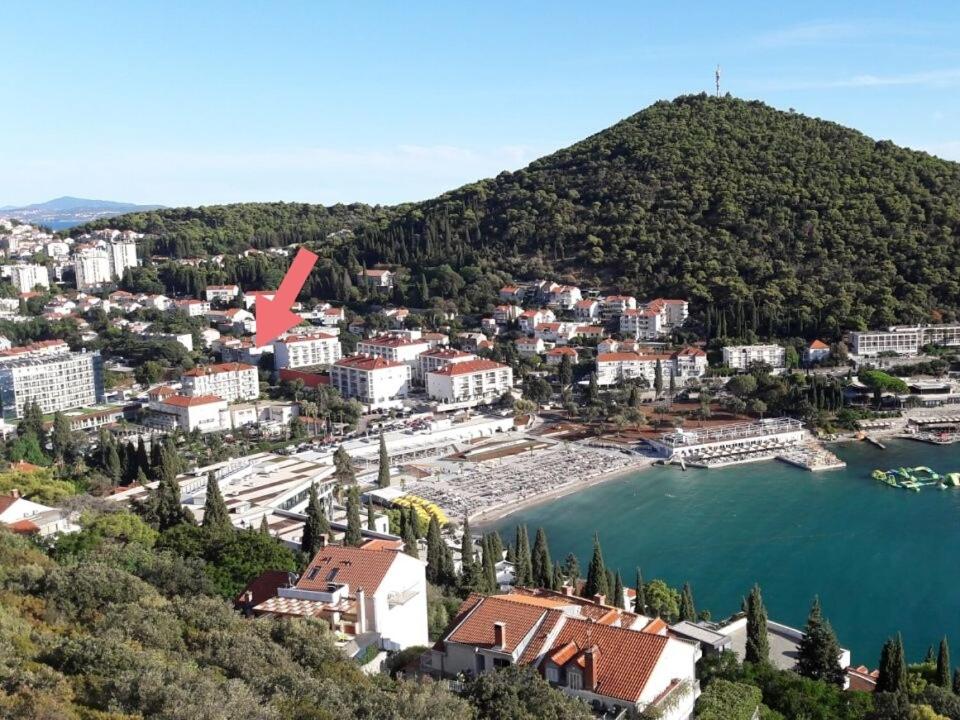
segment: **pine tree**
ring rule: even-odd
[[[157,529],[162,532],[179,524],[192,521],[192,516],[180,503],[180,488],[175,478],[163,477],[160,481],[155,491],[153,499],[153,513]]]
[[[353,484],[348,491],[346,504],[347,520],[347,528],[344,537],[344,544],[350,546],[358,547],[362,541],[362,534],[360,512],[360,503],[359,490],[357,486]]]
[[[434,584],[438,584],[442,575],[442,562],[443,558],[441,545],[443,542],[439,524],[436,518],[432,515],[428,527],[426,542],[427,546],[427,559],[426,576],[428,581]]]
[[[686,621],[692,622],[696,621],[696,611],[691,587],[689,583],[685,583],[682,590],[679,607],[679,620]]]
[[[747,608],[747,635],[744,660],[751,663],[767,663],[769,659],[769,639],[767,633],[767,615],[763,602],[760,587],[755,584],[748,597]]]
[[[613,593],[610,604],[620,609],[623,609],[624,603],[624,590],[622,578],[620,572],[617,571],[614,578]]]
[[[879,670],[879,676],[877,680],[876,691],[881,692],[899,693],[906,690],[906,667],[901,636],[899,632],[895,638],[888,638],[885,642],[881,654]]]
[[[50,438],[55,461],[60,464],[68,463],[72,460],[76,450],[73,434],[70,428],[69,422],[63,414],[59,411],[54,413],[52,430]]]
[[[636,571],[634,611],[635,612],[642,615],[646,613],[646,602],[644,584],[641,569],[637,567]]]
[[[373,502],[369,501],[367,505],[367,520],[366,524],[368,530],[376,530],[375,516],[375,512]]]
[[[218,483],[213,472],[209,472],[207,480],[206,495],[202,527],[208,530],[215,531],[231,530],[233,526],[223,497]]]
[[[595,534],[593,553],[591,560],[588,567],[586,582],[584,588],[583,593],[585,597],[590,598],[596,595],[600,595],[609,596],[609,588],[607,582],[607,574],[603,559],[598,536]]]
[[[384,432],[382,430],[380,436],[379,459],[378,484],[379,488],[385,488],[390,486],[390,459],[387,450]]]
[[[527,529],[525,525],[518,525],[516,529],[515,566],[515,585],[519,587],[527,587],[531,585],[533,581],[532,572],[532,560]]]
[[[17,425],[17,434],[21,437],[31,433],[37,437],[39,444],[42,449],[46,444],[46,433],[42,410],[38,402],[31,400],[24,404],[23,411],[23,417]]]
[[[945,689],[951,689],[951,667],[948,642],[945,635],[940,642],[936,665],[935,681],[937,685]]]
[[[803,637],[798,645],[798,658],[796,671],[800,674],[815,680],[821,680],[842,686],[844,682],[844,672],[839,663],[840,649],[836,636],[829,622],[823,618],[819,598],[815,597],[809,613]]]
[[[301,549],[311,560],[321,547],[324,535],[329,536],[330,528],[324,507],[319,500],[316,485],[312,484],[308,492],[308,502],[306,510],[306,519],[302,534]]]
[[[550,556],[545,531],[541,526],[537,531],[532,552],[531,563],[531,568],[532,582],[533,586],[543,588],[550,588],[552,580],[553,565]]]

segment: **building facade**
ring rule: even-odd
[[[649,387],[654,387],[658,362],[661,369],[661,378],[664,390],[669,387],[671,375],[676,388],[687,384],[691,379],[704,377],[707,369],[707,358],[705,352],[696,348],[686,348],[673,353],[612,352],[597,354],[597,381],[599,385],[611,385],[623,380],[642,378]]]
[[[731,368],[739,370],[747,370],[753,363],[763,363],[774,369],[781,369],[785,367],[785,348],[779,345],[765,345],[723,346],[722,351],[723,363]]]
[[[411,386],[412,372],[410,366],[406,363],[360,354],[342,358],[332,365],[330,371],[330,383],[346,398],[355,398],[370,409],[377,409],[397,406],[402,398],[408,396]]]
[[[851,350],[854,355],[868,357],[886,353],[911,356],[919,354],[924,345],[960,346],[960,324],[940,324],[938,325],[892,326],[885,331],[863,331],[850,333]]]
[[[336,336],[324,333],[316,333],[308,335],[292,335],[273,341],[274,357],[274,368],[279,369],[290,369],[313,366],[330,365],[342,358],[341,344]]]
[[[19,264],[11,267],[11,281],[21,294],[33,291],[38,284],[46,289],[50,287],[48,270],[45,266],[36,264]]]
[[[103,363],[98,351],[81,353],[59,352],[37,356],[26,356],[4,362],[0,366],[0,402],[4,419],[22,418],[24,405],[32,401],[38,403],[44,414],[97,404],[104,401]]]
[[[216,396],[228,402],[257,399],[260,395],[258,370],[255,366],[237,362],[197,367],[182,374],[181,379],[184,395],[189,397],[206,396]]]
[[[432,399],[444,404],[460,407],[468,407],[495,402],[513,387],[513,374],[510,366],[483,359],[475,359],[451,364],[426,374],[426,385],[428,396]]]

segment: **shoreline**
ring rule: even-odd
[[[581,489],[585,489],[611,481],[627,475],[645,471],[654,465],[656,461],[639,464],[600,474],[583,480],[573,481],[555,489],[533,496],[495,506],[480,511],[468,517],[473,528],[477,530],[521,510],[568,495]]]

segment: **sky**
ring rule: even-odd
[[[323,2],[166,1],[153,3],[9,0],[0,5],[0,206],[33,203],[64,195],[175,206],[248,201],[361,202],[389,204],[424,199],[469,182],[517,168],[606,127],[656,101],[713,89],[715,66],[722,66],[721,91],[855,127],[869,135],[960,161],[960,2],[935,0],[916,5],[900,2],[575,2]]]

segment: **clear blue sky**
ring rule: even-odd
[[[12,0],[0,4],[0,98],[0,205],[42,201],[61,194],[174,205],[257,200],[396,202],[421,199],[473,180],[517,167],[603,128],[659,99],[712,89],[714,65],[722,64],[724,91],[850,125],[872,135],[960,161],[960,3],[938,0],[921,4],[809,2],[801,3],[481,2],[210,2],[55,2]]]

